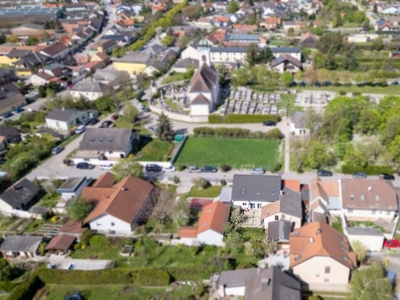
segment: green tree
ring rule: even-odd
[[[364,22],[362,27],[365,32],[368,32],[370,29],[370,25],[369,21],[366,21]]]
[[[259,49],[257,44],[255,43],[249,43],[251,44],[247,47],[246,54],[246,62],[250,65],[248,66],[253,67],[258,61]]]
[[[44,41],[49,39],[50,37],[49,33],[47,31],[43,31],[42,37],[42,41],[43,39]]]
[[[172,124],[168,116],[163,113],[158,117],[156,135],[161,141],[167,141],[172,142],[174,138],[174,132]]]
[[[346,69],[350,71],[355,71],[358,67],[358,63],[355,54],[355,49],[353,45],[351,46],[350,46],[345,55],[345,58],[343,62],[343,67]]]
[[[174,37],[169,35],[166,35],[162,40],[162,44],[167,47],[169,47],[173,45],[174,43]]]
[[[352,300],[373,300],[377,299],[384,300],[389,300],[393,299],[392,285],[391,284],[389,278],[387,278],[384,268],[379,264],[375,263],[370,266],[358,269],[353,273],[351,282],[350,283],[350,293],[347,299]]]
[[[314,169],[318,169],[322,167],[323,166],[329,166],[334,164],[335,160],[333,154],[328,151],[327,145],[321,142],[314,140],[315,141],[311,141],[307,147],[307,151],[306,155],[304,159],[304,165]]]
[[[242,86],[246,86],[248,83],[248,72],[247,68],[242,67],[234,71],[232,77],[232,81],[233,85],[237,87]]]
[[[94,234],[90,229],[86,229],[81,233],[80,238],[80,243],[83,245],[88,246],[90,241]]]
[[[384,45],[383,40],[382,38],[377,38],[372,41],[372,46],[371,46],[373,50],[380,51],[384,49]]]
[[[13,271],[12,268],[7,260],[3,258],[0,258],[0,281],[8,281],[11,279]]]
[[[257,58],[257,61],[261,63],[267,63],[271,62],[274,58],[274,56],[272,50],[271,51],[270,47],[264,47],[260,52]]]
[[[366,257],[366,254],[368,249],[363,243],[358,240],[355,240],[355,241],[351,243],[352,249],[356,255],[357,259],[360,263],[363,263]]]
[[[280,79],[282,83],[285,87],[290,87],[293,81],[293,77],[292,74],[286,71],[284,72],[283,72],[280,78]]]
[[[102,113],[109,113],[113,111],[114,107],[114,100],[109,96],[102,96],[95,100],[95,106],[98,111]]]
[[[234,1],[230,1],[227,6],[226,9],[228,13],[232,14],[239,10],[240,6],[239,6],[238,2]]]
[[[131,123],[135,123],[138,113],[138,112],[137,108],[132,105],[133,104],[127,103],[126,103],[123,110],[123,118],[127,121]]]
[[[93,204],[88,201],[79,198],[69,206],[67,210],[68,214],[73,220],[77,221],[81,221],[85,219],[89,214],[93,208]]]
[[[120,180],[128,176],[134,176],[139,178],[143,178],[144,177],[143,170],[143,166],[141,165],[132,158],[128,158],[123,160],[122,160],[115,164],[112,170],[118,180]]]
[[[25,42],[26,45],[29,46],[37,45],[39,42],[39,40],[35,37],[28,37]]]
[[[344,44],[343,41],[343,37],[340,32],[328,32],[323,35],[322,35],[317,44],[317,49],[324,54],[331,53],[334,55],[343,49]]]
[[[351,165],[356,166],[360,166],[365,167],[367,164],[367,159],[365,155],[359,148],[355,148],[351,142],[347,143],[344,159],[345,163]]]
[[[6,41],[6,37],[3,31],[2,33],[1,31],[0,36],[0,44],[4,44]]]

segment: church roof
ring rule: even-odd
[[[209,104],[209,99],[208,99],[202,94],[198,94],[191,102],[192,106],[194,104]]]
[[[217,83],[218,78],[217,73],[217,72],[210,67],[205,63],[203,61],[203,63],[200,68],[197,69],[192,78],[190,84],[190,91],[188,92],[210,92]]]

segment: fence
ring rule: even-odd
[[[152,112],[159,114],[163,113],[173,120],[186,122],[191,123],[208,123],[208,116],[202,116],[194,117],[186,115],[174,113],[167,111],[152,105],[149,106]]]
[[[171,164],[174,164],[180,153],[187,139],[187,136],[184,136],[184,138],[181,142],[178,149],[177,150],[171,160]]]

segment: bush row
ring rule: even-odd
[[[5,282],[0,282],[0,291],[7,292],[9,292],[13,290],[18,284],[10,282],[7,282],[3,281]]]
[[[37,291],[42,288],[44,284],[37,275],[32,275],[29,280],[26,281],[20,284],[12,290],[12,291],[7,299],[10,300],[16,300],[33,299]]]
[[[203,268],[199,269],[200,268],[188,267],[167,267],[167,270],[174,280],[180,280],[199,281],[204,279],[205,278],[209,278],[212,274],[217,272],[219,270],[216,270],[214,266],[204,266]]]
[[[344,164],[341,169],[342,169],[342,173],[347,174],[352,174],[358,172],[363,172],[367,174],[368,175],[378,175],[383,173],[392,174],[393,174],[393,168],[387,166],[383,166],[371,165],[366,167],[360,166],[355,166]]]
[[[242,138],[261,138],[274,140],[282,138],[282,132],[277,128],[271,130],[271,131],[265,133],[258,131],[253,133],[251,130],[239,128],[231,128],[221,127],[217,128],[207,127],[198,127],[194,129],[194,137],[219,137]]]
[[[251,123],[261,123],[267,121],[272,121],[279,122],[281,119],[279,115],[246,115],[234,114],[230,114],[223,116],[212,114],[213,115],[209,115],[209,123],[212,124],[228,123],[229,124]]]
[[[73,272],[66,270],[62,270],[42,269],[38,271],[38,275],[41,280],[47,284],[75,284],[79,285],[90,284],[129,284],[136,283],[142,286],[168,286],[171,280],[169,273],[167,271],[158,269],[152,269],[138,269],[134,270],[130,269],[129,270],[123,269],[111,269],[91,271],[86,271],[74,270]]]

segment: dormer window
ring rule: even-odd
[[[244,189],[246,188],[242,188],[242,194],[244,195],[246,190]]]
[[[260,195],[260,189],[257,189],[257,195]]]
[[[352,193],[350,196],[350,200],[354,200],[354,195]]]
[[[275,195],[275,189],[272,189],[271,192],[272,195]]]

